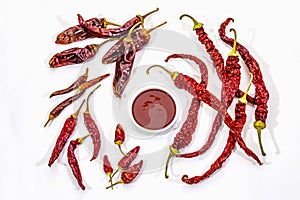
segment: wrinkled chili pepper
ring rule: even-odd
[[[255,96],[256,104],[255,117],[256,121],[254,123],[254,127],[257,129],[259,144],[261,151],[262,155],[264,156],[266,155],[263,148],[262,144],[261,135],[261,130],[265,128],[266,126],[266,122],[268,111],[268,105],[267,105],[269,98],[269,93],[267,89],[263,80],[263,78],[259,65],[255,58],[249,52],[246,47],[239,43],[237,43],[236,46],[237,50],[241,56],[249,70],[253,75],[254,76],[253,83],[255,87]],[[233,39],[227,37],[225,33],[225,30],[230,21],[234,21],[231,17],[226,20],[221,25],[219,31],[220,38],[226,43],[232,46],[233,44]]]
[[[210,169],[200,176],[195,176],[189,179],[187,175],[183,175],[182,177],[182,181],[188,184],[196,184],[206,179],[219,169],[220,169],[227,159],[231,154],[235,146],[236,140],[235,141],[236,135],[232,130],[230,130],[226,145],[223,151],[219,157],[217,158],[211,166]],[[244,95],[243,97],[239,99],[237,105],[236,103],[235,112],[235,120],[234,122],[235,126],[239,133],[241,133],[245,124],[246,120],[246,113],[245,113],[247,101],[246,99],[246,95]],[[251,76],[251,80],[245,94],[249,91],[251,84],[252,80]]]
[[[117,124],[115,131],[115,135],[114,142],[117,146],[118,144],[119,151],[120,149],[121,154],[126,155],[123,151],[121,147],[121,146],[123,143],[125,139],[125,132],[121,124]]]
[[[137,146],[131,150],[127,153],[126,154],[126,155],[122,157],[118,163],[118,169],[120,170],[127,169],[137,156],[140,149],[140,146]]]
[[[154,30],[162,26],[168,22],[164,22],[152,28],[147,30],[142,26],[142,28],[141,29],[137,29],[132,32],[131,37],[135,46],[136,51],[140,51],[142,49],[149,43],[151,38],[151,34],[150,33]],[[103,64],[107,64],[111,63],[116,62],[117,58],[124,54],[123,50],[121,47],[123,44],[122,38],[123,39],[125,38],[123,37],[107,51],[107,53],[103,56],[102,61]]]
[[[64,147],[67,142],[67,141],[74,131],[75,127],[76,127],[78,118],[77,118],[81,108],[82,108],[84,101],[83,101],[76,112],[74,114],[70,115],[70,117],[65,120],[63,127],[57,139],[50,158],[48,164],[49,167],[52,167],[51,166],[59,156]]]
[[[80,169],[77,158],[76,159],[75,151],[78,145],[82,144],[83,140],[91,135],[87,135],[81,138],[78,138],[74,140],[70,141],[70,143],[68,147],[67,158],[68,158],[68,162],[73,174],[82,190],[85,190],[85,187],[82,182],[82,177]]]
[[[79,14],[78,15],[78,21],[81,26],[88,30],[89,34],[99,38],[107,38],[119,36],[126,34],[130,29],[138,23],[143,23],[145,18],[151,14],[158,11],[160,9],[158,8],[154,10],[144,15],[145,16],[138,15],[125,23],[124,25],[118,28],[104,28],[93,26],[92,26],[84,21],[83,17]]]
[[[65,94],[74,90],[80,85],[85,82],[86,82],[86,81],[88,77],[88,69],[87,67],[85,73],[76,79],[75,82],[74,82],[68,87],[64,89],[56,91],[51,94],[49,98],[53,97],[54,96]]]
[[[128,184],[132,182],[137,176],[140,172],[141,169],[143,165],[143,160],[141,160],[136,164],[132,165],[132,166],[125,170],[121,173],[121,179],[115,183],[109,186],[105,188],[108,189],[118,184]]]
[[[187,117],[180,130],[176,135],[174,139],[173,140],[173,144],[169,146],[170,152],[166,162],[165,171],[165,177],[168,178],[168,173],[167,173],[169,161],[170,161],[171,157],[176,156],[179,152],[179,150],[189,145],[192,140],[192,136],[196,129],[198,122],[198,112],[200,108],[201,103],[197,98],[193,98],[189,109]],[[188,59],[194,61],[199,67],[201,75],[201,81],[199,84],[206,88],[208,83],[208,71],[206,66],[205,63],[198,58],[194,56],[185,54],[174,54],[169,56],[164,60],[167,62],[172,58],[177,58]]]
[[[112,186],[112,177],[113,169],[107,155],[104,155],[103,158],[103,170],[108,177],[109,177],[109,181]]]
[[[70,27],[58,34],[55,43],[58,44],[69,44],[75,42],[84,40],[89,38],[93,38],[94,36],[88,33],[88,31],[81,26],[80,25],[76,25],[71,27]],[[101,28],[106,28],[108,24],[109,25],[118,26],[120,27],[120,25],[108,21],[104,18],[93,18],[86,20],[87,21],[85,22],[91,26],[93,26]]]
[[[76,93],[80,93],[100,82],[104,79],[110,76],[110,74],[103,74],[105,75],[101,75],[84,83],[78,86]]]
[[[226,105],[222,102],[214,95],[201,85],[197,84],[197,82],[192,78],[188,76],[178,72],[172,72],[159,65],[154,65],[150,67],[146,70],[147,74],[149,74],[149,70],[154,67],[159,67],[161,68],[169,74],[174,82],[174,84],[177,88],[186,90],[187,91],[196,98],[201,101],[208,105],[218,112],[224,121],[224,122],[230,129],[232,131],[235,133],[236,138],[239,138],[238,142],[246,153],[250,156],[259,164],[261,164],[260,160],[258,158],[251,150],[247,148],[245,144],[243,144],[243,140],[241,140],[239,136],[240,132],[234,127],[234,122],[230,115],[228,114],[227,110]]]
[[[47,121],[44,125],[45,128],[49,122],[53,120],[68,106],[73,103],[73,102],[81,97],[85,91],[86,90],[82,90],[81,92],[77,94],[66,99],[59,104],[54,108],[52,109],[50,113]]]
[[[89,99],[90,97],[96,89],[97,89],[102,85],[100,85],[95,88],[95,89],[91,91],[86,100],[86,109],[84,113],[83,112],[84,119],[84,123],[88,131],[91,135],[93,143],[93,155],[91,159],[89,160],[91,161],[97,158],[101,148],[101,138],[99,129],[95,121],[92,117],[90,113],[89,106]]]

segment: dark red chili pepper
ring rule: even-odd
[[[54,108],[52,110],[49,115],[48,119],[44,126],[45,127],[46,127],[48,123],[58,116],[63,110],[64,109],[82,96],[85,91],[83,89],[81,92],[77,94],[66,99],[59,104]]]
[[[67,141],[74,131],[75,127],[76,127],[78,118],[77,118],[81,108],[83,105],[84,101],[83,101],[77,111],[68,118],[67,118],[59,135],[56,141],[56,143],[51,155],[50,160],[49,158],[48,166],[51,167],[51,166],[59,156],[64,147],[67,142]]]
[[[107,155],[104,155],[103,158],[103,170],[108,177],[109,175],[109,181],[111,185],[112,183],[112,177],[113,169]]]
[[[168,178],[168,173],[167,173],[169,161],[170,161],[171,157],[176,156],[179,152],[179,150],[189,145],[192,139],[192,135],[195,131],[198,123],[198,112],[200,108],[201,103],[197,98],[193,98],[189,109],[187,117],[180,130],[176,135],[173,141],[173,144],[169,147],[170,151],[169,155],[167,159],[165,170],[165,177]],[[168,62],[170,58],[177,58],[188,59],[194,61],[199,66],[201,75],[201,81],[199,84],[206,88],[208,83],[208,71],[206,66],[205,63],[198,58],[194,56],[185,54],[174,54],[169,56],[168,56],[166,60],[164,61]]]
[[[90,38],[91,38],[95,37],[88,33],[88,31],[79,25],[75,25],[65,30],[58,34],[55,43],[58,44],[69,44],[75,42],[84,40]],[[87,21],[85,22],[91,26],[93,26],[101,28],[106,28],[108,24],[109,25],[119,26],[120,28],[120,25],[110,22],[109,22],[104,18],[93,18],[86,20]]]
[[[113,80],[113,92],[116,97],[121,98],[122,95],[129,81],[134,61],[136,52],[136,50],[135,46],[131,37],[131,34],[134,29],[142,23],[140,21],[131,28],[126,38],[122,39],[122,44],[121,48],[123,53],[118,58],[116,62],[114,79]]]
[[[158,8],[150,12],[143,16],[139,15],[128,21],[122,26],[118,28],[104,28],[93,26],[92,26],[84,21],[84,20],[80,14],[78,14],[78,21],[81,26],[88,30],[89,34],[99,38],[107,38],[119,36],[126,34],[134,25],[141,22],[142,23],[143,23],[145,18],[149,15],[153,13],[158,11],[159,10]]]
[[[78,86],[76,94],[77,93],[84,91],[89,88],[93,86],[101,81],[106,78],[110,76],[110,74],[103,74],[105,75],[101,75],[95,78],[88,81],[87,81],[79,86]]]
[[[54,96],[65,94],[74,90],[80,85],[85,82],[86,82],[86,81],[88,77],[88,68],[86,68],[86,70],[84,74],[77,78],[78,79],[74,81],[76,82],[74,82],[68,87],[64,89],[56,91],[51,94],[49,98],[53,97]]]
[[[266,155],[263,149],[261,138],[261,130],[265,128],[266,126],[265,122],[266,122],[268,111],[268,105],[267,105],[269,98],[269,93],[265,85],[261,71],[258,63],[255,59],[245,47],[239,43],[236,43],[236,46],[237,50],[241,56],[249,70],[254,76],[253,83],[255,87],[255,96],[256,104],[255,117],[256,121],[253,126],[257,129],[259,143],[262,155],[264,156]],[[230,21],[234,21],[233,20],[232,18],[229,18],[222,23],[219,30],[219,34],[222,40],[226,43],[232,46],[233,44],[233,39],[229,38],[225,35],[225,30]]]
[[[121,124],[118,124],[116,127],[115,132],[115,136],[114,143],[117,144],[121,153],[121,154],[126,155],[122,150],[121,145],[121,143],[122,145],[125,139],[125,132]]]
[[[141,169],[143,165],[143,160],[140,160],[139,163],[133,165],[127,169],[122,172],[121,175],[121,179],[115,183],[109,186],[105,188],[108,189],[118,184],[128,184],[132,182],[137,176],[140,172]]]
[[[140,146],[137,146],[131,150],[124,156],[122,158],[118,163],[118,169],[120,170],[127,169],[137,156],[140,149]]]
[[[68,156],[68,162],[73,174],[82,190],[85,190],[85,187],[82,182],[82,177],[80,169],[78,162],[78,161],[75,155],[75,151],[78,145],[82,144],[83,140],[91,135],[87,135],[87,136],[80,138],[78,138],[75,140],[70,141],[70,143],[68,147],[67,158]]]
[[[139,51],[145,47],[149,42],[151,38],[151,37],[150,33],[154,30],[167,23],[168,22],[163,22],[163,23],[156,26],[148,30],[145,30],[143,26],[142,29],[137,29],[132,32],[131,37],[135,46],[136,51]],[[123,37],[115,44],[111,47],[103,57],[102,59],[102,63],[105,64],[116,62],[118,57],[119,57],[125,53],[121,47],[123,44],[123,39],[126,37]]]
[[[84,119],[84,123],[88,131],[91,135],[93,142],[93,155],[90,161],[91,161],[97,158],[101,148],[101,138],[99,129],[96,123],[92,117],[90,113],[89,106],[89,99],[90,97],[96,89],[97,89],[102,85],[99,85],[89,94],[86,100],[86,109],[84,113],[83,112]]]

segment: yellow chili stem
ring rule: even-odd
[[[234,33],[234,41],[233,45],[232,50],[229,54],[228,56],[238,56],[237,52],[236,51],[237,36],[236,30],[234,29],[229,29],[231,30],[229,31]]]
[[[200,28],[204,25],[203,24],[197,21],[191,16],[187,14],[184,14],[180,16],[180,20],[182,20],[183,17],[187,17],[191,19],[193,21],[194,25],[193,30],[195,30]]]
[[[150,75],[148,74],[150,74],[150,70],[155,67],[158,67],[162,69],[167,73],[168,73],[173,81],[176,79],[179,74],[180,73],[176,71],[174,72],[173,72],[160,65],[152,65],[154,66],[150,66],[146,71],[146,74]]]

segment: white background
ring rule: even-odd
[[[297,199],[300,174],[300,155],[299,150],[300,140],[298,115],[299,111],[299,78],[300,70],[298,59],[300,55],[299,26],[297,21],[300,17],[296,1],[240,1],[200,1],[196,0],[184,1],[148,1],[144,0],[134,1],[96,1],[46,0],[8,1],[0,0],[0,59],[1,73],[0,84],[2,95],[0,99],[2,108],[0,118],[0,199],[105,199],[150,199],[159,198],[163,195],[171,199],[257,199]],[[184,13],[188,13],[210,26],[207,31],[216,35],[220,23],[229,16],[236,20],[233,25],[239,32],[239,38],[253,48],[269,69],[263,71],[270,80],[265,81],[272,87],[270,113],[268,123],[272,125],[273,132],[266,130],[265,139],[267,155],[264,166],[259,167],[245,158],[240,150],[236,150],[222,169],[208,180],[195,186],[188,186],[180,182],[180,176],[169,180],[163,179],[163,172],[142,175],[133,183],[127,186],[121,185],[112,190],[105,190],[107,181],[102,172],[99,163],[90,163],[84,158],[81,163],[85,182],[89,186],[85,192],[79,190],[67,168],[58,164],[49,169],[43,158],[53,143],[57,133],[62,124],[57,122],[46,129],[42,127],[48,112],[57,102],[47,99],[50,92],[72,82],[81,69],[77,67],[54,70],[49,69],[47,63],[52,53],[64,49],[54,44],[56,33],[77,22],[76,14],[80,13],[87,18],[104,16],[110,20],[120,23],[137,14],[142,14],[157,7],[161,10],[150,18],[156,24],[165,20],[169,22],[164,28],[177,31],[192,37],[191,22],[187,20],[181,21],[177,18]],[[191,168],[190,174],[202,174],[213,158],[204,162],[199,159],[180,161],[173,173],[181,174]],[[219,141],[226,140],[223,136]],[[256,144],[251,142],[252,148]],[[258,154],[258,149],[254,148]]]

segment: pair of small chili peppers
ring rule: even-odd
[[[140,171],[143,166],[143,160],[141,160],[137,163],[130,166],[137,156],[140,149],[140,145],[135,147],[127,153],[125,154],[122,149],[121,146],[123,143],[125,139],[125,132],[122,126],[123,125],[118,124],[116,127],[115,132],[115,136],[114,143],[119,146],[118,147],[120,151],[123,156],[119,161],[118,164],[118,169],[116,169],[113,173],[113,168],[109,160],[107,155],[103,155],[103,170],[109,177],[110,186],[107,186],[106,189],[112,188],[112,190],[114,186],[118,184],[128,184],[132,182],[137,176],[140,172]],[[113,184],[112,179],[116,174],[116,173],[120,171],[121,171],[121,179],[114,183]]]

